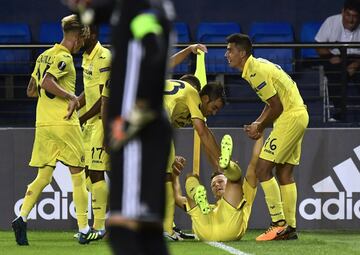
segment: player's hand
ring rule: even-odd
[[[207,47],[205,45],[201,44],[194,44],[189,46],[193,54],[199,54],[198,50],[202,51],[206,53],[208,52],[207,49]]]
[[[177,176],[181,175],[180,174],[184,168],[186,161],[186,159],[184,157],[180,156],[176,156],[174,161],[172,165],[173,174]]]
[[[78,107],[80,106],[80,101],[79,103],[78,97],[74,96],[72,96],[69,101],[67,111],[68,109],[68,112],[66,116],[65,115],[64,119],[69,120],[71,117],[73,113],[77,108]]]
[[[262,131],[258,122],[253,122],[252,124],[248,125],[244,125],[244,130],[248,136],[250,138],[254,140],[258,140],[262,135]]]
[[[83,125],[85,122],[86,121],[83,117],[83,115],[79,117],[79,120],[80,126],[84,126]]]

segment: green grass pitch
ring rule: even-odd
[[[253,240],[261,231],[249,230],[242,241],[230,242],[224,242],[225,245],[236,249],[231,253],[221,249],[213,247],[205,243],[197,241],[168,242],[169,250],[172,255],[224,255],[231,254],[276,255],[280,254],[293,255],[359,255],[360,253],[360,232],[348,231],[303,231],[299,233],[299,240],[291,241],[277,241],[258,243]],[[94,242],[88,245],[79,245],[73,237],[74,232],[57,232],[29,231],[28,235],[30,246],[17,246],[15,242],[13,232],[9,231],[0,231],[0,254],[13,255],[93,255],[110,255],[111,253],[105,240]]]

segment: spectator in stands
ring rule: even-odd
[[[252,44],[250,39],[247,35],[241,34],[233,34],[227,37],[227,50],[225,55],[228,61],[230,67],[237,68],[242,74],[242,76],[265,104],[263,111],[259,117],[252,123],[244,127],[247,134],[251,139],[259,139],[262,133],[266,127],[273,125],[273,129],[266,141],[259,156],[256,167],[256,175],[260,182],[265,194],[265,198],[272,221],[268,230],[256,238],[257,241],[265,241],[283,239],[293,239],[297,238],[296,229],[296,209],[297,191],[293,173],[294,166],[299,164],[301,151],[301,144],[309,119],[307,110],[296,84],[287,73],[282,70],[281,67],[264,59],[252,57]],[[276,166],[276,174],[278,181],[274,177],[272,171]]]
[[[250,215],[256,192],[257,180],[255,172],[256,163],[263,143],[263,136],[255,142],[251,159],[244,179],[241,178],[241,169],[235,162],[231,161],[233,143],[230,135],[225,135],[222,140],[221,145],[221,156],[218,164],[224,169],[224,173],[214,173],[211,180],[211,190],[216,200],[215,204],[208,205],[204,186],[199,183],[199,177],[195,175],[188,175],[185,182],[186,198],[182,194],[178,177],[176,178],[175,187],[176,203],[180,208],[185,209],[192,219],[192,228],[195,234],[200,240],[209,241],[229,241],[240,240],[246,232]],[[174,166],[174,172],[181,172],[184,166],[185,158],[178,157]],[[207,206],[211,209],[204,213]]]
[[[314,39],[319,43],[324,42],[360,42],[360,0],[345,0],[341,14],[334,15],[327,18],[321,26]],[[317,50],[321,58],[327,59],[324,64],[325,73],[328,81],[329,96],[334,105],[334,116],[329,120],[334,121],[339,120],[343,121],[345,118],[342,108],[344,103],[342,96],[342,63],[343,59],[341,58],[339,49],[319,48]],[[356,73],[360,67],[360,49],[356,48],[347,48],[346,79],[346,83],[350,80],[358,82],[360,81],[360,75]]]

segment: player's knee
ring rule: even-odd
[[[258,164],[255,171],[256,175],[256,176],[259,180],[260,181],[265,181],[271,179],[273,175],[272,174],[272,168],[268,168]]]
[[[231,160],[228,168],[224,170],[224,174],[227,178],[229,181],[236,182],[240,180],[241,179],[241,175],[242,173],[241,169],[238,164],[232,161]]]

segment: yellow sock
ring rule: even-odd
[[[296,183],[290,183],[292,184],[285,185],[281,185],[280,188],[281,195],[283,203],[284,214],[288,225],[294,228],[296,228],[296,214],[297,194],[297,188]]]
[[[29,184],[27,189],[21,209],[20,214],[26,222],[27,217],[34,205],[38,199],[42,191],[47,185],[51,183],[52,177],[53,172],[54,168],[50,166],[46,166],[38,169],[37,177],[35,179],[31,184]]]
[[[165,183],[165,215],[163,223],[163,227],[166,232],[171,235],[173,232],[173,225],[175,209],[175,204],[173,187],[172,182],[169,181]]]
[[[86,188],[88,191],[89,192],[93,193],[92,192],[92,183],[89,175],[87,178],[86,176]]]
[[[195,195],[196,187],[200,185],[198,178],[195,177],[195,176],[191,176],[186,179],[185,184],[186,193],[189,198],[193,199],[194,195]]]
[[[272,222],[276,222],[280,220],[284,220],[285,218],[283,210],[282,202],[280,193],[280,189],[278,184],[274,177],[273,177],[269,180],[264,182],[260,182],[265,194],[265,198],[271,218],[272,218]]]
[[[241,169],[238,164],[232,161],[230,161],[229,166],[225,169],[224,170],[224,174],[227,178],[228,180],[233,181],[238,181],[241,177]]]
[[[88,224],[87,210],[88,204],[88,193],[86,189],[86,183],[85,185],[86,179],[84,170],[79,173],[71,175],[73,188],[73,199],[75,206],[76,213],[78,225],[79,229],[83,229],[87,228]]]
[[[108,197],[108,187],[105,180],[102,180],[92,184],[92,206],[94,217],[94,221],[93,228],[97,230],[101,230],[105,229],[106,210]]]

